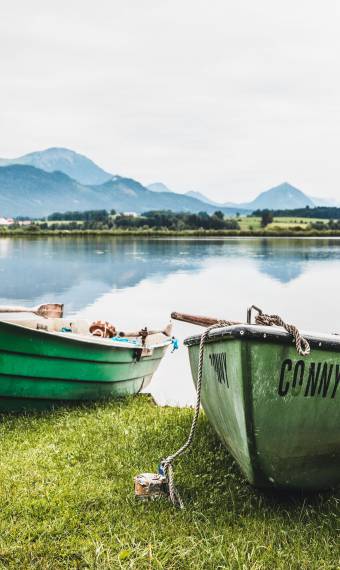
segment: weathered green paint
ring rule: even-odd
[[[313,348],[309,357],[300,357],[292,343],[285,343],[252,339],[232,334],[211,339],[205,346],[202,391],[202,405],[211,423],[236,460],[247,479],[255,486],[314,489],[331,488],[340,483],[340,351]],[[190,362],[195,384],[197,376],[199,345],[188,338]],[[224,382],[224,368],[221,358],[225,359],[228,380]]]
[[[96,400],[137,393],[149,383],[166,349],[167,344],[154,349],[152,355],[143,357],[137,360],[135,349],[105,345],[99,343],[76,340],[69,335],[62,336],[31,329],[0,321],[0,410],[27,408],[42,408],[66,401]]]

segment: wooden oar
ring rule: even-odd
[[[204,327],[208,327],[212,325],[217,324],[221,320],[214,317],[210,317],[194,315],[187,314],[175,312],[171,312],[171,318],[177,320]],[[235,321],[227,321],[233,324],[239,324],[239,322]]]
[[[170,337],[172,332],[172,326],[170,322],[163,330],[147,330],[147,336],[155,334],[163,334]],[[119,331],[116,336],[125,337],[137,337],[142,336],[141,332],[143,332],[140,330],[138,331],[127,331],[129,332]]]
[[[0,313],[32,313],[45,318],[61,318],[63,315],[63,304],[50,303],[48,304],[43,304],[39,306],[35,307],[31,307],[13,306],[0,306]]]

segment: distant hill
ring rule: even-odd
[[[101,196],[106,195],[108,199],[113,200],[113,208],[119,211],[134,211],[140,213],[151,210],[193,211],[192,212],[206,211],[209,213],[216,211],[216,208],[188,196],[171,192],[154,192],[143,186],[139,183],[133,180],[116,177],[95,189]],[[230,208],[226,213],[233,215],[237,212]]]
[[[5,166],[17,164],[33,166],[47,172],[60,171],[82,184],[89,185],[96,185],[101,184],[112,178],[112,175],[96,165],[93,161],[82,155],[66,148],[60,148],[54,147],[41,151],[33,152],[14,159],[0,159],[0,166]]]
[[[210,199],[203,194],[197,191],[189,191],[184,193],[184,195],[199,200],[204,203],[219,207],[223,207],[223,205]],[[169,189],[166,185],[161,182],[157,182],[151,184],[146,187],[153,192],[161,193],[168,192],[174,192]],[[231,207],[234,207],[234,204],[231,204]]]
[[[196,198],[217,208],[231,208],[241,210],[248,210],[253,211],[257,209],[288,209],[301,208],[308,205],[312,207],[316,204],[314,200],[290,184],[285,182],[258,195],[253,201],[245,203],[234,203],[232,202],[220,203],[212,201],[203,194],[199,192],[189,192],[185,194]],[[329,201],[325,200],[322,205],[327,203],[332,206],[330,199]]]
[[[102,209],[122,211],[131,211],[139,213],[149,210],[158,210],[189,211],[193,212],[206,211],[210,213],[216,211],[215,207],[188,196],[171,192],[157,193],[150,191],[138,182],[132,179],[115,176],[101,185],[83,185],[61,172],[47,172],[29,165],[12,165],[0,167],[0,215],[9,217],[18,216],[43,217],[56,211]],[[236,214],[236,209],[224,209],[225,214],[232,215]]]
[[[166,185],[160,182],[154,182],[156,183],[149,184],[147,187],[150,191],[158,193],[171,192],[172,192]]]
[[[221,204],[210,199],[200,192],[196,191],[188,191],[190,192],[186,192],[186,195],[200,200],[205,203],[219,207],[223,207],[222,204]]]
[[[275,210],[282,209],[291,209],[302,208],[306,206],[314,207],[314,203],[312,199],[298,189],[286,182],[279,185],[259,194],[253,201],[246,203],[240,204],[240,207],[252,210],[263,209],[271,209]]]

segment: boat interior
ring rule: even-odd
[[[122,346],[124,340],[126,345],[131,344],[138,344],[148,347],[154,347],[159,345],[170,344],[171,340],[171,333],[172,329],[171,324],[166,326],[163,331],[154,331],[150,330],[142,343],[142,336],[138,333],[141,331],[129,332],[120,331],[112,337],[106,337],[94,335],[90,332],[91,322],[84,319],[46,318],[27,313],[20,313],[16,314],[0,314],[0,322],[7,323],[28,329],[37,330],[54,334],[69,335],[84,340],[105,343],[118,343]]]

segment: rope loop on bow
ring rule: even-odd
[[[202,333],[200,341],[197,379],[196,390],[197,393],[195,406],[195,410],[189,435],[185,443],[174,453],[161,461],[159,470],[166,478],[170,499],[173,505],[183,509],[184,505],[179,493],[176,488],[174,483],[173,462],[187,450],[192,445],[196,430],[200,410],[201,398],[202,378],[204,355],[204,347],[210,332],[214,329],[227,326],[234,324],[232,321],[226,321],[222,320],[217,323],[210,326]]]
[[[300,333],[297,327],[294,325],[286,323],[280,316],[275,314],[271,315],[265,314],[259,309],[254,307],[258,312],[255,318],[255,322],[257,325],[270,326],[279,326],[284,328],[287,332],[293,336],[295,343],[297,352],[302,356],[306,356],[310,354],[310,347],[309,343]]]

